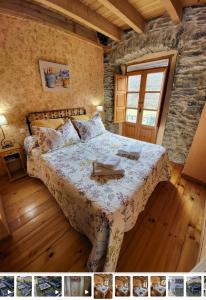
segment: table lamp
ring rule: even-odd
[[[103,112],[103,106],[97,106],[96,108],[96,112],[101,113],[99,112]]]
[[[13,146],[12,145],[12,143],[10,141],[6,142],[5,139],[5,135],[2,127],[3,125],[7,125],[8,123],[6,118],[2,113],[0,116],[0,127],[2,132],[3,138],[1,141],[1,146],[3,149],[9,147]]]

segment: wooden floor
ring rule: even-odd
[[[91,245],[88,239],[76,232],[69,224],[55,201],[46,188],[39,180],[26,177],[10,184],[6,178],[0,179],[0,192],[3,197],[3,202],[12,236],[10,239],[0,243],[0,271],[87,271],[86,264],[91,249]],[[139,217],[135,227],[125,235],[116,271],[171,271],[189,271],[196,264],[200,241],[206,195],[206,188],[197,184],[181,178],[181,168],[173,165],[171,182],[160,183],[152,194],[144,211]]]

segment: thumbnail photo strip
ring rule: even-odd
[[[14,295],[14,276],[0,276],[0,296],[3,297],[13,297]]]
[[[16,296],[19,297],[31,297],[32,295],[32,276],[23,275],[21,276],[17,276],[16,281]]]
[[[34,296],[39,297],[58,297],[62,296],[62,277],[60,276],[35,276],[34,281]]]
[[[67,297],[91,297],[92,293],[92,277],[90,276],[65,276],[64,279],[64,296]]]
[[[204,299],[206,296],[206,275],[192,274],[193,273],[183,274],[152,274],[154,275],[144,273],[140,274],[128,273],[124,274],[120,273],[114,273],[76,274],[58,273],[57,275],[52,273],[46,274],[22,274],[18,273],[14,275],[8,275],[0,274],[0,298],[26,298],[30,299],[37,298],[49,298],[58,297],[68,299],[74,298],[75,299],[120,299],[151,298],[172,298],[176,297],[181,298],[195,298]]]

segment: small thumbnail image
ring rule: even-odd
[[[62,295],[62,277],[60,276],[35,276],[35,285],[34,292],[35,296],[39,297],[43,296],[44,297],[58,297]]]
[[[17,296],[26,297],[32,296],[32,277],[30,276],[17,276]]]
[[[113,295],[113,283],[112,274],[94,274],[94,298],[97,299],[104,299],[104,298],[108,299],[112,299]]]
[[[184,295],[184,277],[182,276],[169,276],[168,279],[168,296],[172,296],[183,297]]]
[[[206,276],[204,276],[204,297],[206,297]]]
[[[197,296],[201,296],[201,276],[188,276],[186,282],[186,296],[190,296],[192,297]]]
[[[0,276],[0,297],[10,297],[14,296],[14,276]]]
[[[134,276],[133,279],[133,296],[140,297],[147,297],[148,295],[148,276]]]
[[[91,276],[65,276],[64,279],[64,296],[68,296],[73,297],[73,296],[86,297],[91,297]]]
[[[166,276],[152,276],[150,277],[151,285],[151,296],[159,297],[163,297],[166,296]]]
[[[129,297],[130,295],[130,277],[128,276],[116,276],[115,279],[115,296],[118,297]]]

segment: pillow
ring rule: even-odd
[[[35,136],[27,136],[24,140],[24,148],[27,155],[31,154],[32,149],[36,148],[37,146],[38,148],[38,144],[37,137]]]
[[[56,130],[52,128],[42,127],[33,127],[35,133],[37,137],[38,143],[43,153],[50,152],[57,149],[76,143],[80,141],[80,139],[70,120]]]
[[[81,138],[81,140],[86,141],[97,136],[102,134],[106,131],[103,123],[102,122],[101,118],[98,113],[96,115],[92,117],[89,121],[74,120],[74,122],[77,128]]]
[[[63,118],[60,118],[56,119],[46,119],[38,120],[34,120],[31,122],[31,126],[44,127],[56,129],[62,125],[64,124],[64,120]]]
[[[72,116],[71,119],[76,120],[80,120],[89,121],[90,120],[90,116],[85,114],[86,115],[80,115]]]
[[[65,124],[58,128],[57,133],[58,131],[61,135],[63,139],[63,142],[65,146],[70,145],[76,143],[78,143],[80,140],[79,136],[72,123],[71,120],[68,120]]]

